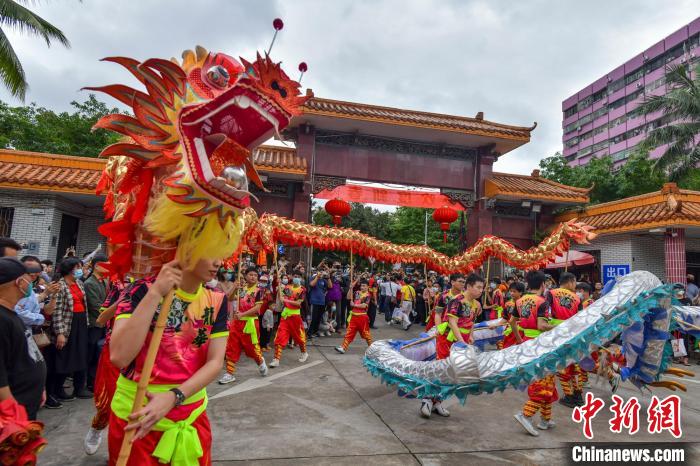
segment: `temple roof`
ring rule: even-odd
[[[581,188],[564,185],[541,177],[538,170],[534,170],[530,176],[494,172],[485,182],[485,196],[490,198],[520,200],[538,200],[568,204],[584,204],[589,202],[589,196],[590,188]]]
[[[596,227],[595,232],[599,234],[608,234],[635,231],[647,231],[651,229],[684,226],[700,226],[700,192],[688,190],[679,189],[675,183],[666,183],[660,191],[650,193],[592,206],[581,210],[573,210],[558,216],[555,221],[561,222],[576,218],[589,225]]]
[[[483,146],[492,144],[500,155],[530,141],[530,132],[537,126],[524,127],[508,125],[485,120],[481,111],[474,117],[466,117],[381,106],[322,98],[313,96],[304,105],[302,115],[292,120],[291,128],[307,123],[322,129],[353,132],[378,136],[402,138],[435,143],[450,144],[471,147]]]
[[[88,157],[81,157],[4,149],[0,149],[0,188],[7,188],[56,191],[60,192],[93,194],[105,164],[105,159]],[[261,173],[280,173],[305,176],[307,172],[306,160],[297,155],[294,148],[271,146],[260,146],[254,153],[254,162]]]

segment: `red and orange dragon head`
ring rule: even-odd
[[[97,189],[107,195],[104,210],[109,222],[100,228],[111,246],[110,266],[114,274],[121,275],[136,268],[136,274],[148,273],[161,262],[171,258],[173,249],[177,248],[176,257],[185,264],[193,264],[200,258],[228,258],[238,245],[242,226],[238,214],[250,204],[249,180],[264,189],[252,161],[252,149],[286,127],[294,116],[299,114],[307,97],[300,94],[300,83],[294,81],[267,55],[258,54],[255,61],[237,60],[222,53],[211,53],[201,47],[183,52],[181,63],[177,60],[150,59],[143,62],[123,57],[111,57],[103,60],[121,64],[144,85],[145,92],[123,85],[86,88],[107,93],[132,109],[134,115],[112,114],[100,119],[94,127],[115,131],[124,136],[123,140],[104,149],[101,155],[110,158]]]

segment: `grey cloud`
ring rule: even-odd
[[[528,174],[541,158],[561,149],[561,101],[595,79],[693,19],[697,13],[697,0],[678,0],[670,9],[655,1],[520,1],[352,1],[348,0],[244,1],[206,1],[51,2],[33,7],[64,30],[74,45],[69,51],[55,46],[48,50],[39,40],[12,36],[13,42],[25,65],[32,86],[27,100],[52,108],[66,109],[80,87],[126,81],[129,77],[116,66],[97,62],[100,57],[115,54],[140,58],[179,56],[182,50],[198,44],[236,56],[248,56],[267,47],[272,36],[271,20],[278,15],[286,21],[272,55],[295,75],[297,62],[304,60],[310,65],[302,83],[324,97],[470,116],[482,110],[488,120],[519,125],[539,124],[530,143],[502,157],[495,169]]]

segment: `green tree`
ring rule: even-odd
[[[700,65],[696,66],[694,78],[691,74],[689,67],[683,64],[679,64],[667,68],[666,77],[666,84],[669,90],[665,95],[651,96],[647,97],[639,108],[642,113],[649,115],[661,110],[663,121],[669,123],[650,131],[645,139],[639,146],[640,151],[647,153],[654,148],[664,145],[668,145],[662,156],[656,160],[656,168],[666,174],[673,181],[682,181],[690,172],[695,171],[700,159],[700,145],[697,138],[700,133]]]
[[[69,41],[60,30],[19,3],[29,3],[25,0],[20,2],[11,0],[0,0],[0,79],[13,96],[17,97],[23,101],[25,96],[28,85],[23,67],[6,34],[7,27],[35,36],[39,36],[45,40],[50,47],[52,39],[67,47],[71,47]]]
[[[659,190],[666,179],[665,175],[654,168],[654,161],[649,160],[644,154],[637,153],[632,155],[622,167],[615,168],[614,163],[610,157],[594,158],[585,166],[568,167],[565,158],[558,153],[540,161],[541,176],[566,185],[578,187],[593,187],[589,195],[591,204],[606,202]]]
[[[426,211],[428,215],[428,228],[427,243],[431,248],[451,256],[457,253],[459,248],[458,233],[459,221],[453,222],[450,226],[448,233],[448,243],[443,242],[443,233],[439,225],[432,218],[432,210],[428,209],[405,207],[399,207],[396,211],[392,213],[390,234],[388,238],[391,242],[399,244],[424,244],[425,240],[425,225]]]
[[[118,113],[118,108],[110,108],[91,94],[85,102],[70,102],[75,111],[71,113],[66,112],[56,113],[33,103],[27,106],[12,107],[0,101],[0,147],[22,150],[80,156],[96,157],[105,146],[118,141],[119,135],[100,129],[93,131],[92,127],[100,117],[112,113]]]

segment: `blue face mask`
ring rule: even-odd
[[[33,291],[33,283],[31,282],[27,282],[28,284],[27,288],[25,291],[24,298],[26,298],[30,297]]]
[[[233,273],[226,273],[225,275],[225,279],[228,281],[232,281],[233,277]]]
[[[301,278],[296,277],[294,278],[293,279],[293,284],[297,286],[301,285]]]
[[[76,269],[75,269],[72,274],[75,279],[80,279],[83,275],[83,270],[80,268]]]

